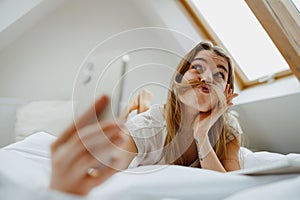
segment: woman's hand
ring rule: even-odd
[[[218,104],[210,111],[208,112],[200,112],[198,116],[195,118],[194,127],[194,138],[200,141],[207,136],[208,132],[210,129],[219,118],[224,114],[226,110],[232,106],[233,106],[232,99],[238,96],[238,94],[237,93],[233,93],[233,90],[229,88],[229,86],[227,83],[224,93],[226,99],[226,103],[224,107]]]
[[[117,149],[115,145],[119,146],[126,141],[121,132],[122,125],[106,121],[99,123],[95,116],[99,115],[107,104],[108,98],[104,96],[97,101],[93,107],[74,124],[57,139],[51,146],[51,161],[52,167],[50,188],[65,192],[81,195],[86,195],[96,186],[102,183],[116,172],[117,165],[121,162],[121,158],[116,156]]]

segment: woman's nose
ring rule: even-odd
[[[201,77],[200,76],[201,80],[201,81],[210,82],[211,83],[213,81],[212,74],[211,70],[207,69],[200,75]]]

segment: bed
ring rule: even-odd
[[[85,199],[158,199],[162,200],[179,199],[282,199],[300,199],[300,173],[282,174],[254,175],[242,175],[227,173],[221,173],[203,169],[191,168],[179,166],[158,165],[156,166],[151,165],[142,167],[132,168],[115,174],[103,184],[93,189],[92,191]],[[29,199],[82,199],[76,196],[70,196],[59,192],[51,191],[48,188],[51,170],[50,163],[50,144],[55,140],[57,135],[64,127],[65,123],[71,120],[71,116],[64,116],[60,115],[61,119],[57,126],[53,126],[56,122],[58,116],[54,108],[65,109],[71,109],[69,101],[49,102],[31,102],[21,106],[16,110],[15,137],[15,142],[0,149],[0,176],[2,181],[0,181],[0,193],[1,199],[25,199],[26,194]],[[268,152],[253,152],[246,148],[242,147],[240,152],[241,156],[242,166],[245,169],[249,169],[274,162],[278,162],[291,159],[296,162],[300,163],[300,154],[290,154],[286,155]],[[33,122],[37,120],[41,113],[47,113],[46,121],[39,120],[39,126],[35,127]],[[9,186],[9,182],[14,182],[13,186]]]

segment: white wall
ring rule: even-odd
[[[298,80],[295,76],[290,76],[285,78],[241,91],[238,97],[234,101],[235,105],[232,109],[239,113],[240,122],[245,134],[244,135],[244,145],[254,150],[275,152],[282,153],[300,153],[300,148],[299,144],[300,138],[300,124],[299,126],[300,112],[299,106],[300,98],[300,84]]]
[[[51,0],[45,0],[30,10],[20,19],[13,23],[6,29],[0,33],[0,95],[5,103],[7,99],[22,99],[19,101],[36,100],[58,100],[71,98],[73,87],[77,72],[82,62],[87,55],[96,45],[115,34],[134,28],[151,27],[160,27],[172,29],[179,32],[189,39],[198,42],[200,39],[188,19],[181,11],[176,1],[165,0],[161,1],[135,0],[66,0],[61,3]],[[130,70],[146,63],[154,62],[163,63],[175,68],[178,62],[177,58],[166,57],[157,52],[141,51],[130,54],[130,62],[128,68]],[[164,87],[153,85],[147,87],[155,93],[154,103],[161,103],[165,101],[168,85],[173,71],[165,67],[159,73],[153,70],[147,71],[147,77],[149,81],[161,83]],[[2,131],[1,141],[2,145],[12,142],[12,137],[13,124],[7,123],[15,112],[15,108],[10,108],[6,113],[2,113],[0,127]],[[128,100],[139,83],[145,81],[142,75],[135,76],[138,70],[131,73],[131,77],[126,80],[125,91],[123,101]],[[176,33],[162,41],[158,35],[148,38],[155,44],[164,45],[173,45],[173,48],[178,47],[187,51],[192,47],[191,43],[176,44],[172,38],[176,37]],[[111,55],[117,49],[107,49],[105,57]],[[177,20],[175,24],[170,16],[176,16]],[[132,36],[130,41],[134,42],[138,36]],[[11,116],[5,121],[5,116]]]
[[[236,105],[243,104],[251,102],[265,100],[273,98],[282,97],[289,95],[300,93],[300,84],[298,80],[295,76],[290,76],[283,78],[273,82],[267,83],[257,86],[246,89],[242,91],[238,91],[239,95],[234,102]]]
[[[1,0],[0,3],[0,11],[1,15],[0,26],[0,32],[7,28],[9,26],[17,20],[23,16],[27,13],[33,8],[43,1],[44,0],[28,0],[24,1],[14,0]]]
[[[260,100],[252,101],[237,105],[233,109],[239,113],[240,117],[239,117],[241,126],[244,131],[244,144],[248,147],[254,150],[284,153],[300,153],[300,147],[299,143],[300,139],[300,127],[299,123],[300,115],[300,110],[298,105],[300,101],[300,92],[292,94]]]
[[[70,1],[42,20],[31,29],[0,52],[0,86],[1,96],[16,98],[43,99],[69,99],[71,94],[73,81],[79,66],[87,54],[94,46],[108,37],[119,32],[128,29],[150,25],[140,14],[138,9],[135,9],[133,1],[129,0],[122,1],[114,0],[109,1],[89,0],[78,0],[74,1]]]

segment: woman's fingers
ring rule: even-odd
[[[100,163],[104,164],[105,165],[110,165],[110,163],[113,158],[117,153],[122,151],[122,144],[124,143],[125,139],[123,134],[119,132],[119,133],[114,135],[110,138],[105,138],[106,142],[104,142],[101,144],[99,144],[91,140],[85,142],[85,146],[86,150],[84,153],[87,151],[92,157]],[[75,158],[73,162],[73,163],[76,162],[76,158]]]
[[[75,133],[76,133],[76,130],[81,128],[90,123],[94,120],[94,122],[107,105],[107,104],[109,100],[107,96],[102,96],[101,98],[96,101],[94,105],[87,110],[87,112],[80,117],[79,120],[76,120],[76,123],[71,124],[71,126],[54,142],[51,146],[51,150],[53,151],[61,144],[65,142]]]
[[[118,124],[109,122],[103,122],[99,124],[97,123],[87,126],[77,131],[77,134],[75,134],[62,146],[60,151],[64,153],[59,154],[59,159],[63,159],[64,163],[62,164],[66,167],[70,166],[75,162],[77,158],[86,153],[92,154],[100,160],[104,157],[104,152],[108,152],[108,150],[113,151],[114,150],[110,148],[117,148],[116,145],[121,145],[124,140],[123,134],[121,131],[122,127]]]
[[[116,151],[111,151],[106,153],[106,162],[103,162],[96,159],[90,154],[86,154],[82,156],[78,159],[76,163],[75,163],[71,166],[70,170],[72,170],[83,177],[87,175],[94,177],[102,176],[106,173],[103,172],[108,168],[114,169],[117,170],[118,166],[117,166],[121,160],[121,159],[117,153],[113,153]]]
[[[84,147],[83,143],[79,143],[75,146],[70,145],[70,141],[68,141],[58,148],[52,155],[52,169],[51,188],[57,189],[63,191],[68,191],[72,193],[79,194],[85,194],[94,186],[104,181],[114,173],[116,172],[116,161],[121,160],[120,155],[117,148],[111,143],[117,144],[118,137],[122,137],[123,134],[119,131],[121,129],[116,129],[109,126],[108,128],[112,133],[107,134],[110,138],[103,138],[98,142],[102,142],[100,146],[97,142],[93,142],[94,147],[92,148],[98,147],[99,151],[104,152],[100,155],[95,155],[88,150],[91,141],[96,139],[89,136],[84,138],[88,144]],[[89,169],[95,169],[96,175],[89,174]],[[105,133],[109,131],[104,127]],[[95,132],[91,135],[100,134]],[[90,178],[94,178],[99,181],[96,181]],[[102,141],[108,141],[105,143]],[[62,180],[61,177],[65,177]],[[82,140],[77,140],[80,142]]]
[[[122,160],[119,146],[125,145],[127,139],[122,131],[124,125],[106,121],[99,122],[97,117],[101,114],[109,99],[105,96],[97,101],[85,114],[80,117],[76,124],[72,124],[69,129],[64,132],[51,146],[51,153],[52,171],[50,187],[54,189],[81,195],[87,194],[93,187],[103,182],[113,174],[116,172],[118,161]],[[92,174],[89,173],[89,169],[94,169]],[[94,121],[96,123],[89,124]]]
[[[52,189],[56,189],[62,191],[80,195],[85,195],[93,188],[103,182],[117,171],[114,169],[115,161],[112,161],[111,167],[109,167],[102,165],[89,154],[85,154],[87,155],[81,156],[79,160],[67,169],[62,169],[52,164],[52,174],[50,186]],[[90,174],[89,169],[95,169]]]
[[[109,101],[109,99],[108,97],[104,95],[97,100],[96,101],[93,106],[92,106],[87,110],[85,114],[84,114],[76,121],[76,125],[77,129],[80,129],[85,126],[89,124],[91,124],[97,122],[99,117],[107,105]]]
[[[225,88],[224,94],[225,94],[227,104],[229,107],[233,105],[232,101],[231,103],[232,99],[233,99],[239,95],[237,93],[233,93],[233,91],[230,87],[228,83]]]
[[[238,96],[238,94],[236,93],[232,93],[234,94],[230,94],[227,98],[227,102],[232,100],[234,98]]]
[[[68,168],[69,171],[73,171],[75,175],[79,177],[77,178],[83,178],[87,175],[89,175],[95,177],[99,175],[106,167],[112,165],[114,161],[113,156],[111,155],[107,156],[109,160],[109,163],[103,163],[94,158],[91,154],[87,153],[82,155]]]
[[[233,99],[237,97],[239,95],[236,93],[232,94],[227,98],[227,103],[228,105],[233,103],[231,102],[232,100]]]

